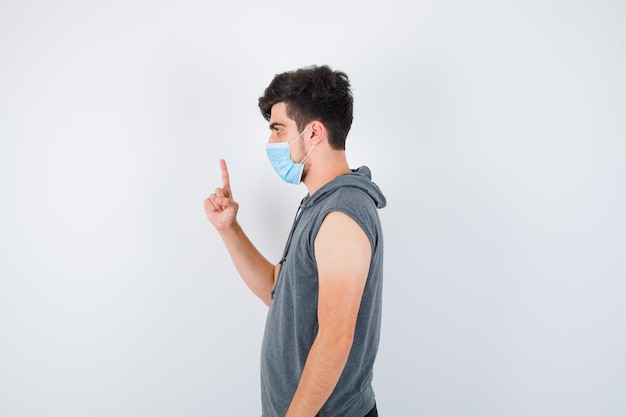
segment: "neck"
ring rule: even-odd
[[[352,172],[347,161],[346,155],[344,150],[332,150],[322,157],[311,161],[307,171],[306,176],[303,181],[308,190],[310,196],[311,195],[324,185],[337,177]]]

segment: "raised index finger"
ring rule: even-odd
[[[229,179],[229,175],[226,163],[224,159],[221,159],[220,162],[221,173],[223,188],[226,197],[230,197],[231,195],[230,183]]]

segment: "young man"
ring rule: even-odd
[[[386,206],[385,197],[372,181],[368,167],[350,170],[345,153],[345,141],[352,122],[353,99],[347,74],[323,66],[314,66],[276,75],[259,100],[259,106],[272,131],[266,149],[270,162],[282,179],[291,184],[304,183],[309,191],[299,208],[281,259],[275,266],[255,248],[236,221],[238,206],[232,195],[226,163],[220,160],[223,185],[204,201],[206,214],[221,236],[238,271],[250,289],[269,307],[261,356],[262,407],[264,417],[377,417],[374,393],[371,386],[373,366],[379,342],[382,291],[383,239],[377,209]]]

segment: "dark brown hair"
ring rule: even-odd
[[[353,120],[353,100],[348,77],[344,72],[335,71],[325,66],[311,66],[292,71],[276,74],[272,81],[265,91],[263,96],[259,98],[259,107],[264,118],[270,120],[272,106],[283,101],[286,105],[287,115],[296,122],[300,131],[311,121],[318,120],[323,123],[328,132],[329,143],[332,149],[345,149],[345,142]]]

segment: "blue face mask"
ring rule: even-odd
[[[308,125],[294,140],[290,142],[268,143],[266,146],[266,152],[271,164],[280,177],[286,182],[292,184],[300,184],[304,167],[303,163],[313,150],[314,144],[302,160],[298,164],[291,159],[290,150],[290,146],[302,137],[308,128]]]

